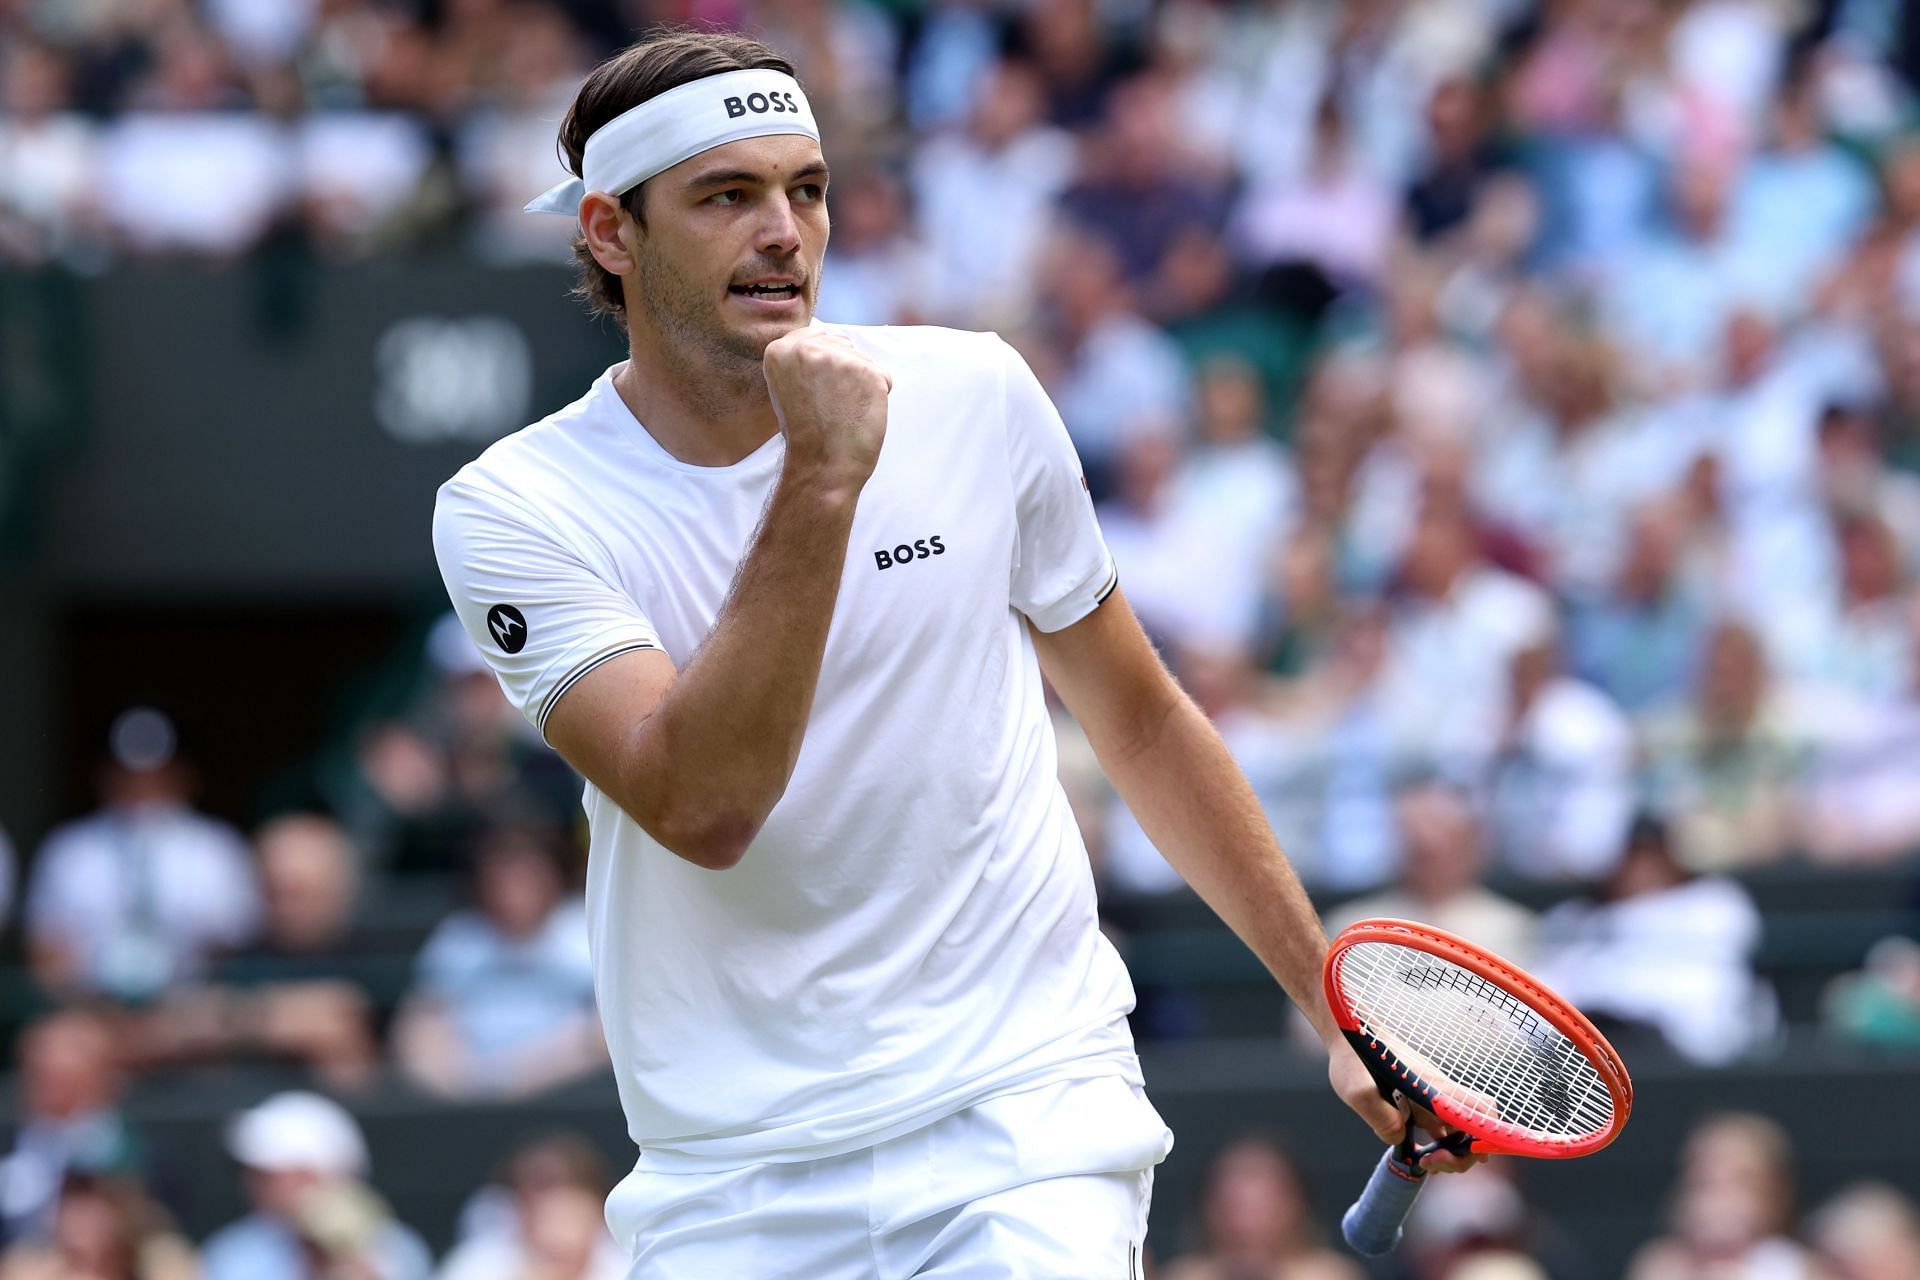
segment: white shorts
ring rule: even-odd
[[[1139,1280],[1154,1167],[1171,1149],[1172,1135],[1139,1088],[1116,1076],[1055,1083],[989,1100],[911,1133],[851,1153],[809,1162],[759,1164],[722,1172],[662,1173],[636,1168],[609,1197],[608,1216],[616,1236],[633,1251],[633,1280]]]

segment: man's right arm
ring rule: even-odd
[[[783,793],[797,761],[839,587],[857,498],[877,459],[885,427],[888,377],[843,339],[812,329],[779,340],[766,351],[767,378],[787,441],[784,465],[713,631],[681,672],[659,650],[636,650],[608,660],[577,681],[550,711],[545,727],[548,739],[566,759],[667,849],[700,866],[718,870],[735,866]]]

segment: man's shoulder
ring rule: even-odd
[[[441,485],[440,498],[455,490],[478,495],[518,494],[543,475],[594,474],[594,468],[577,466],[578,455],[604,449],[606,432],[604,376],[577,399],[533,423],[495,441]]]
[[[58,861],[65,861],[111,845],[112,837],[109,817],[102,811],[70,819],[57,825],[42,839],[34,864],[36,869]]]
[[[997,373],[1013,355],[1012,350],[998,334],[988,331],[970,331],[930,325],[898,325],[876,326],[834,324],[828,327],[846,336],[860,349],[877,358],[894,362],[895,378],[917,366],[949,373],[960,372]]]

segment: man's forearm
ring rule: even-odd
[[[1101,759],[1105,771],[1153,843],[1183,877],[1258,956],[1329,1044],[1339,1036],[1320,989],[1320,971],[1327,944],[1320,920],[1278,843],[1251,788],[1210,722],[1189,699],[1170,687],[1163,707],[1129,747]]]
[[[676,851],[710,865],[732,865],[786,788],[799,752],[839,588],[857,492],[830,487],[788,470],[776,483],[744,561],[710,634],[637,733],[632,808],[654,836]]]

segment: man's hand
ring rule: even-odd
[[[1398,1144],[1404,1136],[1409,1121],[1436,1139],[1454,1132],[1453,1128],[1423,1109],[1414,1107],[1404,1097],[1397,1108],[1382,1098],[1372,1076],[1354,1053],[1343,1042],[1328,1044],[1330,1082],[1335,1092],[1374,1132],[1381,1141],[1390,1145]],[[1428,1172],[1447,1173],[1460,1172],[1484,1162],[1488,1157],[1481,1154],[1458,1155],[1443,1149],[1436,1151],[1420,1161],[1420,1167]]]
[[[1397,1144],[1404,1135],[1407,1115],[1382,1098],[1373,1078],[1359,1058],[1342,1042],[1328,1043],[1330,1083],[1339,1098],[1361,1118],[1383,1143]]]
[[[776,415],[787,440],[787,466],[830,488],[858,493],[877,463],[887,424],[887,397],[892,385],[891,377],[842,335],[813,324],[779,337],[766,348],[762,366]]]

